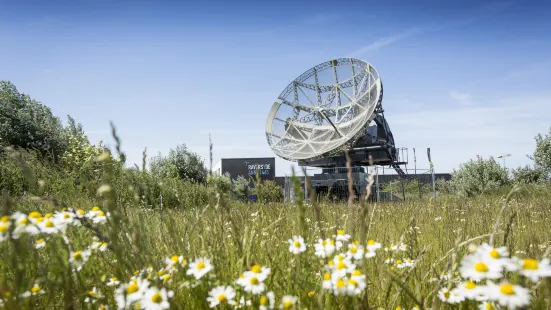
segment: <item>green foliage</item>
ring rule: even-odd
[[[59,159],[65,151],[67,147],[67,140],[66,133],[59,118],[54,116],[49,108],[41,104],[27,95],[19,92],[15,86],[10,81],[0,81],[0,149],[9,146],[38,151],[41,156],[51,158],[55,160]]]
[[[228,194],[232,191],[232,182],[228,174],[225,175],[212,175],[207,177],[207,184],[215,189],[217,192],[222,193],[227,195]]]
[[[433,190],[430,184],[419,184],[418,179],[407,180],[403,181],[399,180],[391,182],[383,186],[383,191],[393,193],[394,195],[401,196],[402,192],[402,184],[404,189],[404,193],[409,196],[419,196],[419,194],[424,195],[429,193]]]
[[[551,174],[551,127],[549,130],[549,134],[543,136],[539,134],[535,137],[536,143],[536,148],[533,155],[531,157],[534,161],[534,167],[538,170],[540,170],[549,175]]]
[[[160,154],[152,159],[150,163],[150,170],[155,176],[163,178],[177,178],[188,181],[201,183],[205,183],[207,178],[207,170],[202,159],[195,153],[188,150],[185,144],[181,144],[174,149],[170,149],[168,156],[164,157]]]
[[[443,194],[452,194],[456,193],[457,190],[456,190],[454,182],[450,180],[441,179],[437,179],[435,182],[435,187],[437,192]]]
[[[234,198],[238,201],[244,202],[248,201],[248,196],[250,192],[249,184],[250,184],[249,180],[244,177],[240,175],[235,179],[232,180],[232,191]]]
[[[517,168],[512,171],[513,177],[514,182],[517,183],[524,184],[541,182],[547,180],[547,174],[543,169],[539,168],[533,168],[527,165],[526,166]]]
[[[282,199],[282,191],[281,187],[275,181],[271,180],[263,180],[265,181],[255,183],[255,187],[252,191],[257,195],[258,202],[263,203],[276,202],[280,202]]]
[[[465,164],[461,165],[459,170],[454,170],[452,174],[452,179],[454,186],[461,195],[471,196],[484,193],[498,189],[503,186],[510,184],[510,180],[506,169],[502,167],[491,157],[487,160],[477,155],[477,160],[471,160]]]

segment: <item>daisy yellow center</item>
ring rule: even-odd
[[[315,292],[313,291],[309,291],[308,294],[309,297],[313,297],[315,294]]]
[[[259,282],[260,281],[256,278],[254,277],[250,279],[250,283],[253,285],[257,285]]]
[[[344,231],[342,230],[338,230],[337,233],[339,235],[344,235]]]
[[[351,279],[350,280],[349,278],[348,283],[354,285],[352,286],[357,286],[358,284],[355,280]]]
[[[488,267],[485,263],[481,262],[479,262],[475,264],[475,270],[478,272],[487,272],[489,271]]]
[[[101,247],[107,247],[108,245],[108,243],[104,242],[101,244]]]
[[[345,287],[345,284],[343,280],[341,279],[339,279],[336,284],[337,288],[341,288]]]
[[[410,259],[408,259],[407,262],[410,263],[413,261]]]
[[[45,242],[44,239],[40,239],[36,241],[37,244],[41,244]]]
[[[104,211],[101,211],[97,214],[101,217],[104,217],[105,215]]]
[[[475,283],[471,281],[467,281],[465,287],[465,288],[471,290],[469,289],[473,289],[476,288],[476,284]]]
[[[127,288],[127,294],[129,294],[136,293],[139,289],[138,285],[135,283],[131,283]]]
[[[322,243],[322,245],[326,245],[327,244],[327,240],[323,240]]]
[[[443,294],[446,299],[450,297],[450,292],[448,291],[444,292]]]
[[[92,209],[92,211],[98,211],[101,209],[97,206],[94,206]]]
[[[82,251],[78,251],[74,253],[73,254],[73,259],[79,261],[83,259],[82,255]]]
[[[151,299],[153,303],[157,303],[157,304],[162,302],[163,299],[162,298],[161,294],[158,292],[152,295]]]
[[[341,262],[344,260],[344,256],[340,255],[338,257],[338,261]]]
[[[352,247],[350,251],[352,252],[350,253],[356,253],[357,252],[357,248],[356,247]]]
[[[80,208],[77,212],[78,215],[80,216],[84,215],[85,211],[81,209]]]
[[[44,220],[44,218],[43,217],[39,217],[34,220],[38,223],[42,223]]]
[[[50,218],[54,215],[51,213],[47,213],[45,216],[46,219]]]
[[[93,296],[94,295],[95,295],[94,291],[89,291],[88,294]]]
[[[396,309],[394,310],[402,310],[402,308],[400,307],[396,307]]]
[[[205,268],[205,263],[201,261],[201,263],[200,261],[197,265],[197,269],[201,269]]]
[[[112,282],[119,280],[115,277],[114,277],[110,279],[112,280],[110,281],[114,281]]]
[[[324,278],[325,281],[327,281],[331,279],[331,277],[330,273],[325,273],[323,278]]]
[[[268,298],[266,296],[262,296],[260,299],[260,304],[265,306],[268,305]]]
[[[485,308],[487,310],[495,310],[495,308],[492,304],[488,303],[486,303]]]
[[[500,287],[500,292],[505,295],[514,295],[515,293],[513,285],[509,283],[505,284],[502,284]]]
[[[41,217],[41,213],[34,211],[30,213],[29,212],[29,217],[32,218],[37,218]]]
[[[523,264],[523,269],[526,270],[538,270],[539,266],[538,261],[534,259],[524,259]]]
[[[158,271],[158,276],[162,276],[164,274],[163,270],[159,270],[161,271]]]
[[[295,247],[300,247],[301,245],[302,244],[298,241],[295,241],[294,244]]]
[[[4,233],[5,232],[8,230],[8,225],[4,224],[0,225],[0,233]]]
[[[70,217],[71,216],[67,213],[65,213],[63,217],[65,219],[69,219]]]
[[[223,294],[220,294],[218,297],[218,301],[221,303],[223,303],[227,301],[227,297]]]
[[[45,225],[45,226],[50,228],[54,227],[54,223],[51,221],[47,221]]]
[[[340,270],[345,268],[348,266],[343,262],[339,262],[337,266],[337,270],[338,269]]]
[[[260,273],[262,269],[263,268],[259,265],[254,265],[251,267],[251,271],[255,273]]]
[[[496,249],[494,249],[490,252],[490,256],[495,259],[499,259],[501,257],[499,253]]]
[[[402,260],[396,260],[396,264],[399,265],[397,264],[402,264]]]
[[[7,216],[2,216],[1,218],[1,222],[5,223],[9,221],[9,217]]]
[[[361,274],[362,273],[358,270],[354,270],[352,273],[352,276],[360,276]]]
[[[177,262],[179,261],[179,257],[175,255],[171,257],[171,260],[176,263]]]
[[[40,291],[40,287],[36,286],[33,286],[31,289],[32,294],[33,293],[36,293]]]
[[[333,266],[334,264],[333,260],[329,260],[328,263],[329,266]]]
[[[287,301],[283,303],[283,309],[292,309],[293,307],[294,306],[292,301]]]
[[[22,218],[19,222],[19,224],[25,225],[29,223],[27,222],[29,222],[27,218]]]

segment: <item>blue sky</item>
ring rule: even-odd
[[[220,2],[120,1],[90,0],[56,1],[0,0],[0,79],[12,80],[21,92],[27,93],[51,108],[65,123],[67,113],[82,123],[92,142],[102,140],[112,146],[109,124],[112,120],[117,127],[130,163],[141,163],[141,153],[146,146],[150,156],[184,143],[208,162],[208,132],[212,134],[215,162],[222,157],[275,157],[265,139],[264,128],[268,111],[283,88],[299,74],[320,62],[339,57],[357,57],[372,63],[381,75],[385,89],[383,107],[398,146],[410,148],[410,164],[413,147],[418,151],[418,167],[427,168],[426,148],[430,146],[436,172],[449,172],[478,154],[485,157],[511,153],[506,166],[513,167],[530,163],[526,156],[534,150],[534,135],[549,132],[551,118],[551,2],[522,1],[345,1],[324,3],[319,1]],[[276,175],[289,173],[291,163],[276,158]]]

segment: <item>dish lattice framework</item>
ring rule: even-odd
[[[290,161],[309,160],[340,154],[343,146],[352,146],[360,136],[365,135],[365,130],[376,115],[374,111],[382,100],[382,84],[379,74],[372,65],[365,61],[354,58],[340,58],[324,62],[306,71],[288,85],[278,97],[274,103],[268,115],[266,126],[266,136],[268,143],[277,156]],[[329,70],[333,71],[332,83],[320,84],[319,75]],[[338,70],[347,67],[350,71],[349,78],[342,80]]]

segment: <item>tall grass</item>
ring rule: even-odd
[[[125,186],[112,186],[119,181],[113,177],[114,172],[108,170],[98,185],[95,199],[81,192],[70,190],[60,200],[48,195],[29,195],[24,198],[13,199],[6,194],[2,196],[2,214],[40,212],[42,217],[63,210],[84,209],[87,213],[95,206],[109,214],[106,224],[96,224],[86,218],[75,220],[80,226],[70,225],[65,234],[21,235],[18,239],[11,238],[15,223],[2,233],[0,248],[0,297],[5,307],[11,309],[49,308],[56,309],[99,309],[103,304],[116,309],[117,288],[129,282],[132,276],[143,275],[153,286],[173,291],[175,295],[168,300],[172,309],[200,309],[209,307],[208,294],[217,285],[230,285],[237,291],[236,302],[243,296],[244,308],[259,308],[262,295],[269,291],[275,292],[275,307],[279,307],[286,295],[297,297],[299,309],[410,309],[414,307],[438,309],[476,309],[480,302],[472,301],[458,305],[443,303],[437,296],[441,288],[454,286],[460,261],[471,246],[492,240],[495,247],[506,246],[513,256],[537,258],[548,257],[551,244],[551,232],[549,228],[551,191],[547,185],[527,186],[511,192],[495,193],[466,199],[445,195],[436,199],[374,204],[364,199],[337,204],[322,201],[308,204],[300,200],[295,204],[272,203],[254,204],[234,203],[226,199],[187,202],[187,208],[141,208],[119,197]],[[326,266],[333,256],[347,251],[348,242],[328,258],[316,257],[314,245],[321,238],[333,238],[339,229],[351,234],[351,240],[366,246],[369,239],[383,244],[374,257],[361,259],[361,272],[366,275],[366,288],[357,296],[338,296],[321,289]],[[551,285],[548,278],[536,284],[511,272],[508,279],[532,290],[530,308],[547,309],[551,307]],[[263,293],[257,295],[245,292],[234,282],[255,264],[270,268]],[[73,252],[90,248],[95,242],[106,243],[106,251],[95,249],[79,271],[70,262]],[[201,257],[210,259],[214,269],[198,280],[186,273],[194,260]],[[289,251],[289,238],[302,235],[308,247],[304,253],[294,254]],[[398,269],[396,263],[385,263],[388,258],[415,261],[412,267]],[[182,256],[178,267],[170,271],[165,269],[172,256]],[[405,251],[383,249],[404,243]],[[45,238],[45,247],[36,249],[36,241]],[[114,276],[120,283],[114,286],[107,285]]]

